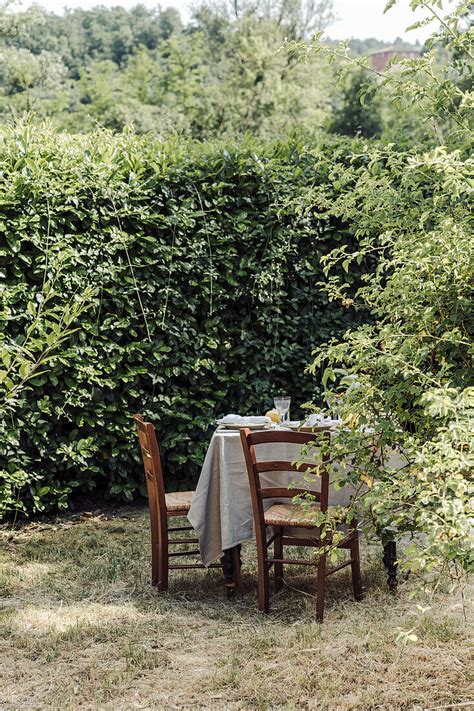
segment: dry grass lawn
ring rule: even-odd
[[[173,573],[170,594],[158,595],[149,585],[149,549],[148,522],[145,510],[129,509],[110,517],[62,518],[51,524],[31,524],[16,530],[4,526],[0,565],[1,616],[0,621],[0,708],[5,709],[200,709],[429,709],[470,708],[474,695],[468,686],[469,658],[468,622],[459,595],[438,594],[431,602],[431,610],[419,611],[427,603],[413,578],[401,584],[397,597],[388,594],[378,548],[363,548],[363,572],[367,598],[359,604],[352,600],[347,570],[330,577],[326,618],[322,627],[313,621],[312,579],[305,571],[291,570],[287,588],[272,597],[272,615],[263,617],[256,609],[254,547],[249,543],[244,550],[246,597],[228,601],[218,571]],[[419,639],[406,645],[397,640],[399,629],[413,629]]]

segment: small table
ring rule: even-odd
[[[200,547],[202,562],[207,566],[219,558],[224,557],[224,571],[227,588],[234,588],[234,564],[236,551],[244,541],[252,539],[254,535],[253,510],[244,455],[239,430],[217,429],[213,435],[204,462],[188,516],[189,521],[196,531]],[[301,457],[301,445],[285,443],[274,443],[258,446],[258,454],[262,459],[292,461]],[[347,506],[356,490],[349,484],[338,490],[330,486],[329,504]],[[289,485],[300,475],[296,472],[269,473],[261,476],[263,482],[269,485]],[[298,529],[298,535],[308,534],[304,529]],[[314,489],[319,490],[318,480],[315,478]],[[265,505],[270,506],[274,500],[268,500]]]

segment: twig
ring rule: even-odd
[[[198,198],[203,216],[204,222],[204,226],[208,244],[209,255],[210,273],[210,298],[209,315],[212,316],[213,312],[213,261],[211,244],[210,239],[207,222],[206,215],[200,194],[195,184],[193,186]]]

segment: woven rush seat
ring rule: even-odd
[[[319,505],[309,505],[309,508],[305,506],[304,508],[298,505],[292,504],[275,503],[264,514],[264,520],[266,525],[277,526],[294,526],[308,528],[315,528],[315,518],[311,515],[312,509],[315,512],[320,511]]]
[[[169,513],[180,511],[189,511],[191,505],[192,497],[194,492],[190,491],[182,491],[178,492],[168,493],[165,495],[166,503],[166,508]]]

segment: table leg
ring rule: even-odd
[[[227,588],[228,598],[233,597],[236,586],[243,595],[244,592],[240,569],[241,560],[240,556],[241,548],[241,544],[232,548],[224,550],[221,560],[223,566],[224,580],[225,587]]]
[[[224,580],[224,584],[227,589],[228,598],[234,595],[235,587],[234,564],[233,549],[234,548],[223,550],[223,555],[221,559],[223,567]]]
[[[384,547],[383,563],[387,571],[388,578],[387,579],[387,584],[391,590],[395,591],[397,587],[397,560],[396,541],[389,541]]]

